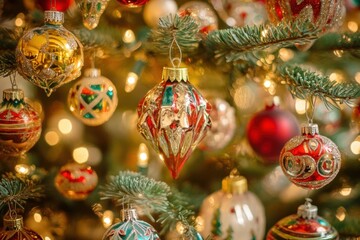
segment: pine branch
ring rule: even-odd
[[[3,208],[7,206],[11,206],[15,208],[23,208],[23,206],[28,200],[33,199],[39,199],[42,195],[42,187],[35,184],[33,180],[26,178],[21,178],[9,173],[4,175],[0,181],[0,208]]]
[[[216,58],[230,62],[249,59],[257,57],[257,52],[271,48],[279,48],[297,44],[303,44],[317,38],[319,31],[310,20],[305,22],[299,21],[288,21],[281,22],[277,25],[267,24],[256,26],[247,26],[240,28],[231,28],[210,32],[204,43],[210,51],[213,51]]]
[[[169,49],[174,38],[174,36],[176,40],[183,53],[186,54],[196,53],[199,46],[200,39],[199,32],[199,26],[191,16],[187,16],[181,17],[177,15],[169,15],[165,17],[160,18],[159,25],[157,29],[152,30],[148,41],[146,47],[150,52],[154,52],[159,54],[168,55],[169,53]]]
[[[341,50],[351,52],[349,53],[354,54],[359,57],[360,57],[360,32],[355,32],[357,33],[329,33],[323,36],[316,41],[312,47],[311,50],[317,51],[323,51],[327,50],[328,51]]]
[[[142,209],[145,213],[150,214],[150,211],[160,216],[158,220],[163,226],[162,232],[165,232],[175,227],[175,225],[180,221],[188,232],[184,233],[190,237],[195,237],[196,233],[194,226],[194,213],[191,209],[189,198],[175,190],[170,190],[170,187],[166,183],[150,179],[138,173],[128,171],[124,171],[115,176],[111,176],[109,183],[102,187],[100,194],[102,200],[113,200],[119,206],[125,205],[130,203],[135,205]]]
[[[15,51],[13,50],[6,50],[1,51],[0,49],[0,76],[5,77],[7,77],[15,72],[17,68],[17,64],[15,56]]]
[[[277,68],[281,76],[281,83],[287,84],[290,91],[292,95],[298,98],[302,99],[306,99],[311,96],[312,97],[319,97],[321,101],[323,101],[326,106],[331,108],[334,107],[339,108],[338,104],[344,103],[351,105],[351,100],[360,97],[360,85],[354,82],[349,82],[339,83],[335,81],[331,81],[328,76],[321,76],[313,72],[308,71],[301,68],[297,66],[284,66]]]

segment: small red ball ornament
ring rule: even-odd
[[[62,167],[57,175],[55,179],[55,185],[59,192],[63,194],[63,196],[73,200],[80,200],[84,199],[96,188],[98,181],[98,177],[95,171],[89,166],[85,164],[69,163]]]
[[[267,163],[273,163],[277,162],[282,148],[287,141],[300,133],[297,119],[289,112],[281,109],[274,104],[270,106],[266,106],[265,110],[259,112],[252,117],[249,122],[247,126],[247,138],[249,143],[254,151]]]
[[[37,2],[41,9],[45,11],[48,10],[56,10],[62,12],[66,11],[74,2],[74,0],[58,0],[52,1],[54,0],[37,0]]]
[[[146,4],[149,0],[116,0],[120,3],[128,7],[132,8],[136,7],[140,7]]]
[[[279,159],[282,170],[291,182],[300,187],[311,189],[319,189],[333,180],[339,171],[341,163],[341,155],[336,145],[329,138],[319,135],[318,124],[310,124],[307,126],[302,127],[302,135],[293,138],[287,142],[281,152],[280,158]]]

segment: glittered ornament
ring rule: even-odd
[[[117,0],[119,3],[130,8],[139,7],[140,7],[146,4],[149,0]]]
[[[337,29],[342,23],[344,15],[345,14],[343,0],[306,0],[302,1],[294,0],[267,0],[267,9],[269,17],[272,22],[277,23],[283,21],[287,21],[300,20],[305,22],[310,20],[314,25],[322,33],[332,30]],[[310,48],[313,42],[309,42],[302,44],[295,44],[301,50],[306,50]]]
[[[236,125],[235,110],[229,103],[224,100],[220,98],[210,98],[209,101],[212,107],[210,114],[210,116],[212,123],[211,129],[207,133],[205,138],[200,142],[199,148],[206,150],[218,150],[224,148],[230,141],[235,133]]]
[[[316,124],[309,124],[309,125],[302,127],[302,135],[296,136],[288,141],[282,149],[279,160],[282,170],[291,182],[300,187],[311,189],[318,189],[324,186],[333,180],[338,173],[341,165],[341,155],[337,146],[328,138],[319,134],[318,125]]]
[[[140,240],[160,240],[160,239],[155,229],[151,225],[144,221],[138,220],[137,215],[135,209],[126,209],[122,211],[122,221],[113,225],[109,228],[107,230],[103,236],[102,240],[135,240],[133,239]]]
[[[145,139],[151,143],[154,149],[160,153],[173,178],[177,178],[184,164],[190,156],[192,152],[204,137],[208,129],[211,125],[209,114],[211,106],[194,86],[189,83],[187,69],[185,68],[169,68],[165,67],[163,70],[163,81],[148,92],[138,105],[138,129]]]
[[[247,125],[247,138],[250,145],[255,152],[261,157],[262,157],[265,163],[273,163],[277,162],[282,148],[287,141],[293,137],[299,134],[299,127],[297,119],[290,112],[281,109],[274,104],[269,106],[266,106],[265,110],[259,112],[254,115],[250,120]]]
[[[74,2],[74,0],[36,0],[37,4],[41,7],[41,9],[46,11],[49,10],[54,10],[62,12],[66,11]]]
[[[55,11],[45,11],[45,26],[35,28],[25,33],[19,41],[16,50],[16,59],[19,73],[27,80],[39,87],[45,90],[48,96],[57,88],[64,84],[69,82],[80,76],[82,65],[83,67],[83,56],[82,45],[74,35],[63,27],[64,13]]]
[[[17,216],[13,218],[8,217],[10,216],[5,216],[3,219],[3,228],[0,232],[0,240],[41,240],[43,239],[39,234],[32,230],[24,227],[23,222],[23,217],[21,216]]]
[[[87,198],[90,193],[96,188],[98,181],[98,177],[95,171],[89,166],[85,164],[69,163],[62,167],[58,173],[55,178],[55,185],[59,192],[65,197],[74,200],[81,200]]]
[[[198,1],[189,1],[184,4],[179,8],[178,13],[181,16],[187,16],[189,15],[194,18],[197,23],[198,24],[200,29],[200,33],[206,34],[214,30],[218,29],[218,21],[216,13],[213,10],[207,3]]]
[[[83,19],[83,24],[87,29],[91,30],[97,27],[101,16],[103,13],[109,1],[110,0],[81,0],[79,3],[79,7],[81,11]]]
[[[291,215],[282,219],[273,226],[269,231],[266,238],[268,240],[302,240],[306,239],[317,240],[336,240],[340,238],[337,232],[326,220],[321,217],[317,215],[318,208],[310,203],[310,199],[307,199],[304,205],[299,206],[297,214]]]
[[[264,3],[259,1],[237,0],[211,0],[212,5],[219,15],[220,17],[227,25],[232,26],[242,27],[247,26],[257,25],[265,23],[267,20],[267,14],[266,9]]]
[[[19,156],[25,153],[31,149],[39,139],[41,132],[41,123],[40,114],[24,100],[24,92],[19,89],[8,89],[3,91],[3,101],[0,105],[0,155],[5,156]]]
[[[101,69],[91,68],[85,70],[84,77],[75,83],[69,91],[68,98],[68,104],[71,112],[80,120],[85,124],[91,126],[97,126],[103,124],[110,118],[116,109],[118,103],[117,92],[115,86],[108,78],[101,76]]]
[[[160,18],[170,14],[176,14],[176,13],[178,9],[176,1],[172,0],[152,0],[147,4],[146,4],[144,8],[143,15],[144,20],[147,25],[155,29],[158,25],[159,21]]]
[[[255,194],[247,190],[247,180],[241,176],[230,176],[222,180],[222,190],[209,195],[202,204],[199,215],[200,233],[205,238],[212,234],[213,239],[234,239],[238,240],[263,239],[265,231],[265,215],[264,208],[262,204]]]

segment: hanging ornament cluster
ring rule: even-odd
[[[7,89],[3,91],[3,100],[0,106],[0,156],[18,156],[23,154],[32,148],[39,139],[41,132],[41,121],[40,114],[24,100],[24,92],[19,89]]]
[[[41,27],[35,28],[25,33],[19,41],[16,50],[16,59],[19,73],[27,80],[39,87],[45,90],[48,96],[57,88],[64,84],[69,82],[80,76],[83,63],[83,54],[82,45],[74,35],[63,27],[64,15],[62,12],[52,11],[45,11],[45,25]]]
[[[155,229],[151,225],[144,221],[138,219],[137,215],[136,210],[131,208],[132,209],[126,209],[122,210],[122,218],[121,222],[115,224],[108,228],[103,236],[102,240],[132,240],[136,239],[141,240],[160,240],[160,239]]]
[[[11,217],[7,214],[3,219],[3,228],[0,232],[0,240],[41,240],[43,239],[39,234],[32,230],[25,227],[24,226],[23,221],[23,217],[21,216],[17,216]]]
[[[163,81],[148,92],[138,105],[138,129],[145,139],[151,143],[154,149],[160,153],[173,178],[177,178],[184,164],[190,156],[192,152],[204,137],[211,124],[209,114],[211,107],[209,103],[204,99],[200,93],[188,80],[188,73],[187,68],[172,68],[164,67],[162,77]]]
[[[200,29],[200,33],[205,34],[207,34],[212,31],[218,29],[218,19],[216,14],[213,10],[210,5],[204,2],[196,1],[189,1],[180,6],[179,10],[178,11],[179,16],[188,16],[188,15],[195,19],[196,23],[198,24]]]
[[[66,11],[74,2],[74,0],[36,0],[37,4],[39,5],[42,10],[46,11],[50,10],[54,10],[62,12]]]
[[[152,28],[156,28],[158,26],[159,20],[162,17],[166,16],[170,14],[176,14],[178,7],[176,1],[172,0],[152,0],[147,4],[145,5],[143,13],[143,17],[145,22],[148,26]]]
[[[97,27],[99,23],[100,18],[104,11],[109,1],[110,0],[81,0],[79,4],[80,12],[81,10],[83,20],[83,24],[87,29],[91,30]]]
[[[291,215],[282,219],[273,226],[269,231],[267,235],[266,240],[303,240],[307,239],[318,240],[336,240],[340,238],[337,232],[326,220],[321,217],[317,216],[318,208],[311,204],[311,200],[307,199],[304,205],[299,206],[297,214]]]
[[[97,126],[102,124],[109,120],[109,119],[115,111],[118,103],[117,91],[113,83],[108,78],[101,76],[101,72],[100,69],[95,68],[85,69],[84,77],[77,81],[69,91],[68,98],[68,104],[71,112],[80,120],[85,124],[91,126]]]
[[[249,143],[254,151],[267,163],[273,163],[277,162],[282,148],[287,141],[293,137],[299,134],[299,127],[297,119],[289,112],[285,110],[280,109],[276,104],[272,104],[271,106],[266,106],[265,110],[259,112],[254,115],[250,120],[247,125],[247,138]]]
[[[336,145],[328,138],[319,134],[318,124],[309,124],[309,125],[302,127],[302,136],[297,136],[291,139],[286,143],[281,152],[279,161],[283,171],[290,181],[296,185],[304,188],[313,189],[319,189],[334,179],[339,171],[341,163],[341,155]]]
[[[222,20],[228,25],[231,26],[241,27],[248,26],[263,24],[267,21],[267,14],[264,2],[259,1],[237,0],[212,0],[210,1]]]
[[[131,8],[140,7],[146,4],[149,0],[117,0],[119,3],[127,7]]]
[[[258,197],[247,189],[247,181],[244,177],[233,174],[222,180],[222,190],[215,192],[207,197],[202,204],[199,216],[201,219],[202,224],[200,233],[205,238],[211,234],[214,238],[211,239],[234,239],[238,240],[263,239],[265,232],[265,213],[264,208]]]
[[[96,188],[98,181],[98,177],[95,171],[89,166],[85,164],[70,163],[63,166],[58,173],[55,178],[55,185],[59,192],[65,197],[74,200],[82,200],[88,197],[89,194]]]
[[[200,142],[199,148],[205,150],[219,150],[225,147],[231,140],[234,135],[236,129],[236,125],[235,110],[229,103],[224,100],[220,98],[210,98],[208,100],[212,107],[210,114],[210,116],[212,123],[211,129],[207,133],[205,138]]]

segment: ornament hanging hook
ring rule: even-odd
[[[309,124],[311,124],[313,123],[314,113],[315,111],[316,97],[312,95],[310,95],[305,101],[305,111],[306,117],[308,121]]]
[[[17,90],[18,88],[18,86],[16,80],[16,73],[12,74],[9,76],[12,88],[12,90]]]
[[[169,58],[171,62],[173,67],[180,67],[182,59],[182,51],[179,44],[178,43],[176,39],[176,34],[174,31],[173,35],[173,39],[170,45],[169,52]],[[178,51],[179,55],[179,57],[173,57],[173,49],[175,46]],[[177,65],[176,63],[177,61]]]

